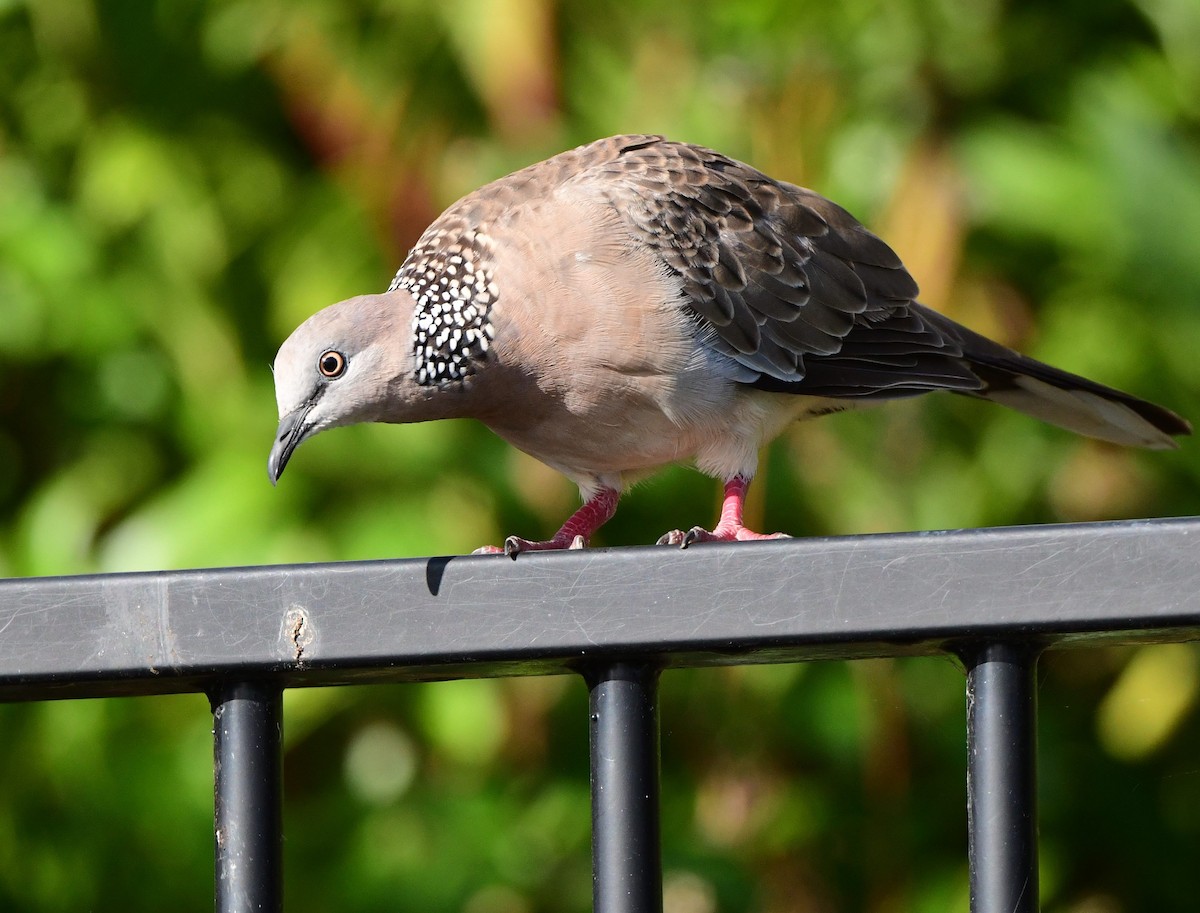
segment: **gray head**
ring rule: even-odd
[[[268,463],[268,476],[275,484],[297,446],[308,438],[328,428],[365,421],[406,421],[403,411],[408,392],[425,398],[412,381],[413,363],[411,348],[412,299],[407,292],[398,291],[379,295],[362,296],[331,305],[311,317],[293,332],[278,351],[273,368],[280,422]]]

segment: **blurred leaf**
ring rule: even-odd
[[[1143,759],[1161,749],[1195,702],[1200,685],[1200,673],[1194,648],[1180,644],[1144,647],[1136,653],[1098,709],[1097,725],[1102,743],[1114,756],[1131,761]]]
[[[677,5],[571,0],[228,0],[215,4],[0,1],[0,341],[8,369],[0,389],[0,573],[49,574],[462,553],[511,533],[548,536],[578,502],[575,487],[470,422],[343,429],[305,445],[274,490],[263,467],[277,419],[269,366],[280,341],[309,314],[338,299],[383,290],[419,233],[445,204],[493,178],[597,135],[645,130],[705,143],[840,201],[902,252],[930,304],[1009,344],[1200,417],[1200,14],[1193,0],[1009,3],[736,0]],[[945,659],[666,673],[662,687],[665,861],[670,902],[701,911],[966,909],[962,672]],[[577,679],[318,689],[286,694],[288,909],[532,912],[590,909],[586,691]],[[1200,512],[1200,463],[1189,440],[1176,453],[1134,453],[1094,444],[1002,409],[943,395],[798,425],[767,451],[750,509],[768,528],[814,535]],[[212,883],[210,718],[201,696],[0,707],[0,775],[12,788],[0,802],[0,909],[130,911],[207,906]],[[1199,850],[1195,647],[1050,653],[1040,667],[1044,910],[1192,908],[1188,871]],[[668,528],[711,522],[721,496],[717,482],[675,467],[630,491],[600,544],[649,544]]]

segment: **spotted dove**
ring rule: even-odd
[[[794,421],[938,390],[991,400],[1079,433],[1124,445],[1166,449],[1191,428],[1186,420],[1161,407],[1018,354],[917,303],[918,287],[893,250],[840,207],[811,190],[782,182],[707,148],[641,135],[611,137],[574,149],[495,181],[453,204],[423,233],[385,293],[356,297],[328,307],[304,322],[283,344],[273,365],[280,419],[267,470],[275,483],[298,444],[326,428],[366,421],[400,423],[469,416],[578,484],[585,503],[549,541],[508,537],[503,552],[581,547],[614,514],[621,489],[666,464],[687,460],[725,484],[725,502],[714,530],[672,531],[659,541],[673,544],[766,538],[744,527],[741,512],[760,449]]]

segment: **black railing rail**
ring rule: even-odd
[[[216,893],[218,911],[280,909],[281,689],[298,686],[558,673],[580,673],[590,686],[594,896],[599,913],[660,910],[657,679],[662,668],[947,653],[959,656],[967,670],[968,800],[972,910],[978,913],[1036,911],[1036,661],[1040,651],[1059,646],[1190,640],[1200,636],[1200,518],[813,539],[674,549],[658,547],[522,555],[517,561],[489,556],[0,580],[0,700],[19,701],[193,691],[209,694],[214,714]]]

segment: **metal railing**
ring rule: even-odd
[[[281,690],[301,686],[559,673],[579,673],[589,684],[595,910],[606,913],[661,910],[657,681],[663,668],[948,653],[960,657],[967,671],[968,808],[971,908],[976,913],[1016,913],[1037,910],[1036,747],[1036,661],[1050,647],[1197,639],[1200,634],[1200,518],[799,540],[677,549],[641,548],[522,555],[516,562],[491,556],[0,580],[0,700],[20,701],[180,692],[208,693],[214,713],[216,902],[218,911],[281,910]]]

